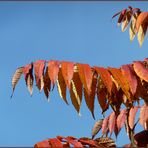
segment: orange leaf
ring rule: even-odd
[[[130,97],[129,89],[130,89],[128,84],[120,69],[116,68],[110,68],[109,66],[109,69],[113,76],[116,81],[123,91],[129,100],[131,96]]]
[[[135,106],[131,108],[129,114],[128,121],[129,119],[129,125],[131,129],[133,129],[135,122],[136,113],[137,113],[139,107]]]
[[[71,80],[73,76],[74,70],[74,64],[75,63],[71,62],[62,61],[61,64],[61,66],[63,77],[67,86],[69,89],[69,91],[71,86],[70,83],[71,85]]]
[[[82,85],[81,81],[79,77],[79,74],[76,72],[75,72],[71,81],[71,84],[70,95],[72,103],[78,113],[79,113],[82,100]]]
[[[126,111],[127,113],[126,109],[122,109],[124,110],[121,110],[120,114],[118,116],[116,121],[117,123],[118,133],[119,133],[125,122],[126,118]]]
[[[47,140],[43,140],[45,141],[38,142],[37,145],[36,143],[34,147],[37,148],[44,148],[51,147],[51,145],[49,145],[49,141]]]
[[[110,135],[111,135],[115,128],[116,121],[116,117],[115,112],[112,112],[109,117],[109,119],[108,123]]]
[[[107,89],[110,94],[111,94],[113,82],[112,81],[111,76],[109,72],[106,68],[100,67],[95,67],[95,69],[98,74],[99,76],[100,74],[100,76],[103,81],[103,82]]]
[[[121,68],[122,73],[127,81],[128,81],[130,89],[133,95],[135,95],[137,88],[138,83],[137,80],[133,67],[134,66],[127,64],[129,65],[123,65]]]
[[[140,118],[139,123],[143,126],[145,130],[148,130],[148,105],[145,104],[141,107],[140,112]]]
[[[148,82],[148,68],[146,67],[145,66],[143,62],[139,61],[135,61],[133,66],[136,73],[139,77],[147,82]]]
[[[87,93],[88,93],[89,96],[91,92],[92,78],[92,74],[91,67],[87,64],[78,64],[80,63],[77,64],[78,70],[78,71],[81,81],[84,86],[84,88],[85,88]]]
[[[71,144],[75,147],[79,147],[82,148],[84,146],[78,141],[76,141],[78,140],[72,137],[65,137],[67,138],[63,138],[65,139]]]
[[[44,86],[43,77],[45,65],[45,60],[39,60],[33,63],[34,67],[35,78],[36,80],[37,87],[38,87],[40,91],[42,90]]]
[[[107,96],[106,92],[106,88],[101,88],[100,90],[98,86],[97,88],[98,88],[97,92],[97,96],[99,104],[102,110],[102,114],[103,113],[107,110],[108,106],[107,99],[106,94]]]
[[[140,26],[144,24],[145,23],[147,23],[148,17],[148,12],[141,12],[138,17],[136,23],[136,27],[138,32],[140,27]]]
[[[88,145],[90,147],[99,147],[94,140],[92,140],[88,138],[80,138],[78,141],[85,145]]]
[[[61,97],[62,99],[63,97],[63,99],[67,105],[68,103],[68,102],[66,98],[66,86],[62,73],[61,69],[60,68],[58,75],[57,85],[59,94]]]
[[[31,64],[33,63],[29,64],[24,67],[23,66],[23,71],[26,83],[26,84],[28,88],[28,90],[30,93],[31,96],[33,92],[33,73],[32,75],[33,69],[33,64]]]
[[[56,147],[59,148],[63,147],[63,145],[59,139],[55,138],[51,138],[49,139],[49,143],[50,143],[52,147]]]
[[[50,90],[51,88],[51,81],[48,74],[48,68],[47,66],[45,74],[43,80],[44,78],[44,92],[48,100]]]
[[[84,91],[85,101],[87,105],[87,106],[91,112],[94,119],[95,119],[94,112],[94,105],[95,99],[96,89],[97,79],[93,77],[91,89],[90,96],[85,89],[84,87]]]
[[[48,74],[52,84],[54,85],[52,86],[54,86],[57,79],[58,78],[59,66],[60,65],[59,61],[56,61],[52,60],[48,62]]]

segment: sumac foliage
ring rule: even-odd
[[[63,147],[76,147],[80,148],[87,147],[96,147],[100,148],[111,147],[116,147],[115,143],[113,139],[107,137],[97,138],[95,140],[89,139],[91,138],[83,137],[78,139],[74,137],[70,136],[66,137],[58,136],[56,138],[52,138],[39,142],[34,145],[35,148],[46,147],[58,147],[56,148]]]
[[[92,67],[87,64],[83,64],[70,62],[66,61],[55,61],[53,60],[49,61],[39,60],[25,66],[18,68],[15,72],[12,79],[12,84],[13,92],[22,74],[24,74],[25,81],[28,89],[32,96],[33,90],[33,83],[35,78],[37,88],[41,91],[44,90],[45,95],[48,99],[50,93],[53,89],[55,85],[57,85],[59,94],[68,105],[67,95],[66,94],[67,90],[69,91],[72,103],[77,112],[79,113],[82,100],[84,94],[85,101],[88,108],[91,112],[94,118],[94,104],[96,96],[103,112],[107,111],[108,105],[110,105],[117,115],[119,113],[121,104],[123,104],[127,107],[132,107],[134,102],[138,101],[142,98],[146,102],[148,102],[148,90],[147,92],[148,84],[148,60],[146,59],[143,61],[135,61],[131,64],[123,65],[118,68],[107,67],[109,68],[98,67],[96,66]]]
[[[138,41],[141,47],[142,43],[143,45],[144,38],[146,34],[148,25],[148,12],[143,12],[138,8],[132,8],[130,5],[127,9],[123,9],[123,10],[115,14],[112,18],[113,18],[119,15],[118,20],[118,25],[122,24],[121,25],[121,29],[123,33],[127,28],[129,25],[129,33],[130,39],[132,42],[136,34],[137,34]]]

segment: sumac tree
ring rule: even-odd
[[[51,138],[41,142],[35,144],[35,147],[68,147],[72,146],[77,147],[116,147],[114,140],[110,138],[113,132],[114,132],[117,137],[122,127],[125,125],[127,133],[132,144],[126,145],[126,147],[135,146],[146,146],[148,143],[148,74],[148,58],[146,58],[141,61],[134,61],[128,64],[122,65],[118,68],[110,67],[90,66],[89,64],[76,63],[68,61],[63,61],[51,60],[47,61],[43,60],[39,60],[18,68],[15,72],[12,79],[12,87],[14,92],[16,86],[22,74],[23,75],[30,95],[34,94],[33,93],[33,86],[34,80],[39,91],[44,91],[46,97],[49,99],[49,95],[56,85],[57,86],[59,94],[65,103],[68,104],[68,101],[66,93],[68,89],[70,96],[71,101],[78,114],[81,106],[82,98],[86,99],[85,100],[86,104],[92,115],[95,119],[94,108],[94,104],[96,97],[102,110],[102,114],[110,107],[113,109],[109,116],[106,117],[97,121],[94,126],[92,130],[92,137],[90,138],[83,137],[78,139],[74,137],[69,136],[69,137],[58,136],[55,138]],[[148,12],[143,12],[138,8],[132,8],[130,5],[128,8],[121,11],[115,14],[113,18],[119,15],[118,22],[119,26],[121,24],[122,31],[125,31],[129,24],[129,30],[130,40],[132,41],[137,33],[139,44],[142,45],[147,30],[148,22]],[[135,134],[134,129],[139,122],[145,130]],[[96,135],[100,130],[102,133],[102,137],[94,139]],[[140,113],[137,122],[135,118],[139,109]],[[142,106],[139,102],[143,99],[144,103]],[[124,109],[120,107],[124,104]],[[137,105],[135,106],[136,101]]]

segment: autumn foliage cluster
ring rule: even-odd
[[[49,99],[49,95],[53,90],[55,86],[57,86],[59,94],[66,104],[68,104],[67,94],[65,93],[69,92],[71,101],[75,109],[79,113],[81,105],[82,99],[84,98],[87,106],[91,113],[94,119],[95,118],[94,111],[94,103],[96,98],[102,110],[102,114],[110,107],[112,108],[113,112],[107,117],[96,122],[92,130],[92,139],[84,137],[79,139],[70,136],[68,137],[57,136],[56,138],[51,138],[36,144],[35,147],[68,147],[72,146],[77,147],[86,147],[90,146],[97,147],[114,147],[116,146],[113,140],[107,136],[108,134],[112,135],[113,131],[117,137],[121,129],[125,124],[126,128],[126,131],[132,143],[127,146],[146,146],[148,143],[146,139],[148,139],[148,58],[146,58],[142,61],[133,61],[132,63],[123,65],[119,68],[109,67],[91,66],[87,64],[78,63],[66,61],[61,61],[53,60],[47,61],[43,60],[39,60],[18,68],[15,72],[12,79],[12,83],[13,93],[18,82],[22,74],[23,75],[30,95],[34,94],[33,93],[33,85],[35,80],[36,85],[40,92],[43,90],[46,97]],[[132,41],[137,33],[138,40],[140,45],[142,45],[147,30],[148,22],[148,12],[143,12],[137,8],[128,7],[128,8],[121,11],[114,15],[113,18],[119,15],[118,22],[123,32],[129,26],[129,30],[130,40]],[[139,122],[145,130],[136,134],[134,132],[135,127]],[[102,129],[102,137],[93,140],[96,135]],[[139,119],[135,121],[136,114],[138,110],[140,110]],[[144,105],[140,105],[140,100],[144,101]],[[125,109],[121,109],[121,105],[123,105]],[[137,103],[137,106],[134,104]]]

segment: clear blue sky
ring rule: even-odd
[[[47,101],[43,93],[40,93],[34,85],[34,90],[33,97],[30,97],[25,85],[23,77],[17,85],[12,101],[10,98],[12,90],[11,87],[11,79],[13,74],[17,67],[22,66],[39,59],[52,60],[50,59],[61,60],[65,60],[84,63],[89,63],[90,65],[119,67],[123,64],[130,63],[135,60],[143,60],[148,54],[148,40],[146,37],[142,47],[140,49],[136,37],[132,43],[130,43],[128,32],[122,33],[120,28],[118,28],[116,23],[117,19],[111,20],[112,15],[129,5],[140,8],[144,11],[147,11],[148,6],[148,2],[86,2],[82,2],[0,2],[0,70],[0,83],[1,81],[0,93],[0,146],[33,146],[36,142],[41,141],[47,138],[53,137],[60,135],[66,136],[71,135],[76,137],[91,136],[91,129],[95,121],[93,119],[83,100],[81,111],[82,116],[80,117],[74,109],[69,98],[69,106],[66,105],[59,96],[56,89],[54,91],[50,96],[50,102]],[[117,140],[118,147],[129,142],[124,130],[122,130]],[[102,118],[97,100],[96,99],[95,108],[96,119]]]

